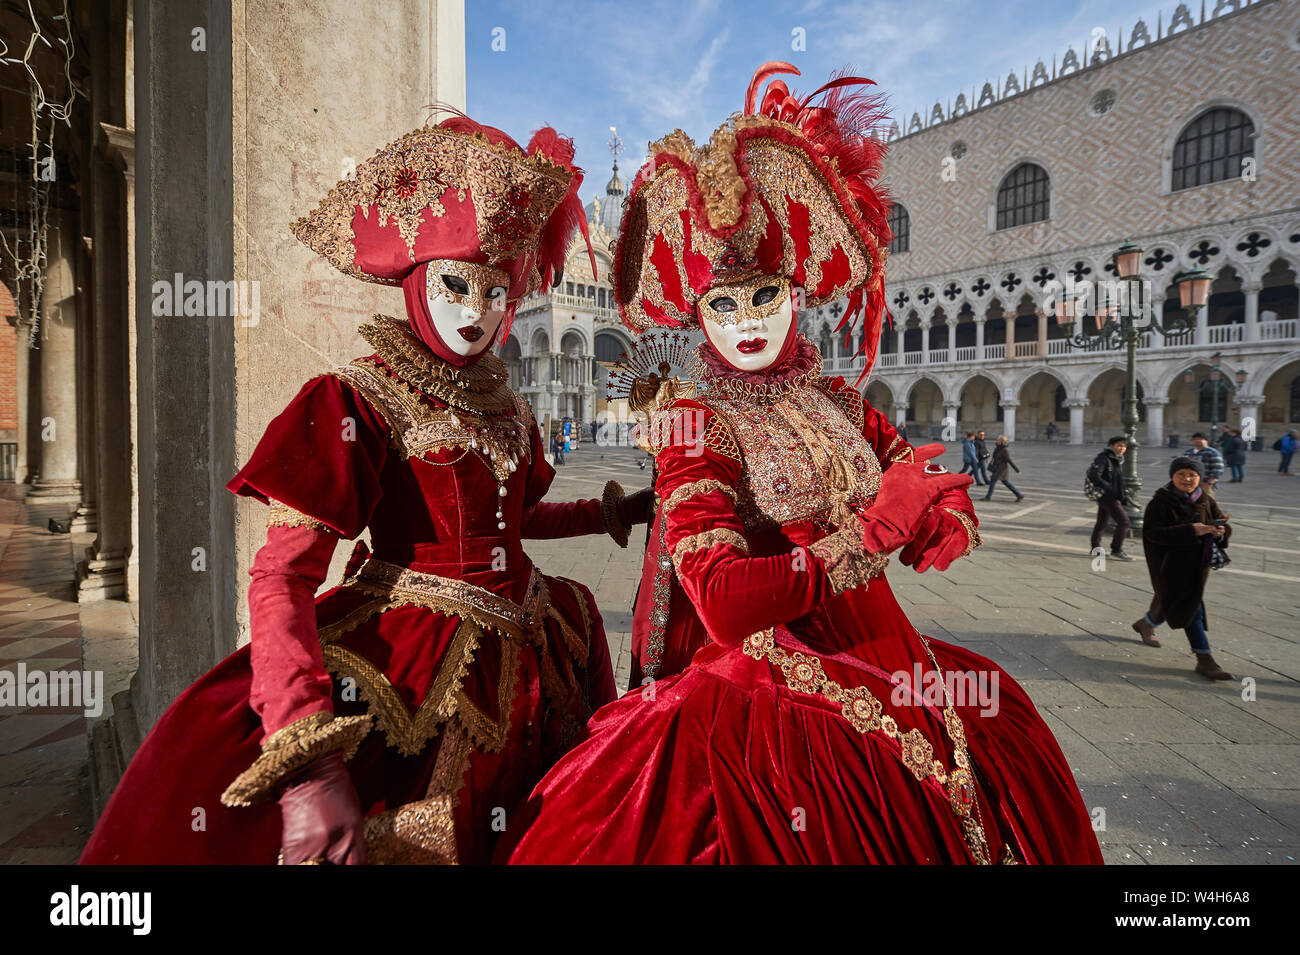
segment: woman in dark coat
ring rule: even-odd
[[[1246,443],[1239,429],[1229,429],[1229,435],[1225,443],[1224,460],[1225,465],[1230,469],[1232,476],[1229,483],[1241,483],[1244,479],[1244,466],[1246,462]]]
[[[1154,635],[1155,627],[1164,622],[1175,628],[1183,628],[1197,659],[1195,671],[1212,680],[1228,680],[1233,678],[1217,664],[1211,654],[1207,634],[1208,625],[1203,598],[1214,542],[1225,547],[1232,531],[1213,497],[1201,485],[1203,474],[1201,463],[1192,457],[1178,457],[1170,465],[1171,482],[1156,491],[1144,514],[1143,545],[1154,594],[1150,610],[1132,626],[1149,646],[1160,646]]]
[[[1016,502],[1023,501],[1024,495],[1007,479],[1008,469],[1014,469],[1019,474],[1019,468],[1014,463],[1010,456],[1008,438],[1004,436],[998,436],[995,449],[991,459],[989,483],[985,500],[991,500],[996,483],[1000,481],[1016,495]]]

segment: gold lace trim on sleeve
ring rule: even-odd
[[[716,479],[707,478],[681,485],[669,495],[662,508],[662,513],[665,517],[673,510],[690,498],[716,492],[720,492],[726,495],[734,502],[736,498],[735,489]]]
[[[262,753],[254,763],[230,784],[221,797],[222,804],[231,807],[246,807],[273,796],[288,777],[315,760],[333,753],[340,753],[346,761],[351,758],[371,728],[372,718],[368,715],[336,717],[326,711],[302,718],[272,734],[263,741]]]
[[[859,535],[853,528],[847,527],[826,536],[810,545],[809,549],[821,560],[825,568],[833,594],[838,595],[848,590],[867,587],[871,579],[881,575],[888,563],[888,555],[866,553]]]
[[[881,459],[883,465],[887,466],[896,462],[913,463],[913,447],[905,442],[902,437],[896,434],[888,449]]]
[[[734,547],[744,554],[748,554],[748,544],[743,535],[737,531],[725,528],[715,528],[680,539],[672,549],[672,559],[675,567],[680,571],[680,560],[684,555],[721,544]]]
[[[330,532],[337,535],[336,531],[316,519],[273,499],[270,502],[270,511],[268,521],[268,527],[276,526],[287,527],[306,527],[313,530]]]
[[[975,548],[982,546],[983,542],[975,523],[968,514],[953,508],[944,508],[944,511],[954,517],[964,528],[968,537],[968,544],[958,558],[969,556]]]

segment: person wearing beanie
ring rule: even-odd
[[[1203,485],[1205,474],[1200,459],[1181,455],[1170,463],[1170,483],[1158,489],[1144,512],[1143,546],[1154,593],[1148,612],[1131,626],[1148,646],[1159,647],[1154,629],[1163,622],[1184,630],[1197,661],[1194,671],[1211,680],[1233,679],[1212,657],[1207,634],[1208,622],[1203,597],[1215,546],[1225,547],[1232,533],[1225,515]]]

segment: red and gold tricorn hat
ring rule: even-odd
[[[681,129],[650,145],[650,159],[633,182],[617,243],[614,267],[615,296],[623,321],[631,328],[695,326],[697,301],[714,283],[761,274],[786,277],[805,290],[804,305],[814,306],[849,295],[849,306],[838,328],[865,314],[863,350],[874,360],[884,309],[884,268],[891,234],[887,222],[888,201],[877,186],[885,146],[877,129],[886,112],[881,97],[863,91],[872,81],[842,74],[801,100],[780,80],[773,80],[759,98],[764,81],[776,74],[800,72],[788,63],[767,63],[758,70],[750,83],[743,113],[735,114],[713,133],[707,146],[697,147]]]
[[[575,226],[587,235],[586,219],[578,193],[584,174],[573,164],[574,144],[548,126],[534,132],[526,151],[505,133],[457,114],[434,126],[421,127],[384,147],[331,189],[315,210],[292,225],[294,235],[345,274],[369,282],[397,286],[418,264],[435,259],[453,259],[502,267],[512,278],[507,298],[513,302],[559,277]]]

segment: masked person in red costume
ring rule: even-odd
[[[882,328],[887,203],[875,188],[884,145],[871,135],[881,105],[861,91],[868,81],[843,76],[801,100],[767,77],[794,67],[769,63],[752,80],[745,108],[698,149],[680,130],[657,143],[632,187],[617,247],[614,282],[620,313],[631,327],[701,327],[694,398],[675,397],[653,414],[648,439],[657,452],[658,509],[643,583],[637,661],[646,683],[595,714],[586,737],[551,770],[516,814],[498,856],[517,863],[1100,863],[1098,844],[1066,760],[1028,697],[996,663],[917,633],[895,600],[883,572],[892,554],[918,571],[945,569],[980,543],[965,476],[926,462],[943,446],[911,447],[844,379],[824,377],[818,349],[796,333],[797,308],[849,297],[848,324],[863,310],[868,369]]]
[[[519,299],[557,277],[576,226],[585,227],[571,142],[543,127],[524,150],[502,132],[458,116],[408,134],[375,154],[294,227],[295,235],[348,276],[404,288],[408,322],[379,316],[360,330],[375,353],[309,382],[275,420],[229,489],[270,505],[267,541],[255,558],[249,594],[252,640],[185,692],[160,719],[123,776],[81,859],[86,863],[249,863],[480,862],[490,859],[503,808],[517,804],[578,733],[591,712],[615,696],[606,638],[591,593],[578,582],[541,575],[523,551],[522,540],[608,532],[625,546],[631,524],[647,520],[651,491],[628,497],[611,481],[603,499],[557,504],[541,501],[553,478],[529,404],[507,388],[505,366],[488,348],[505,337]],[[337,544],[369,528],[374,556],[356,555],[344,584],[315,599]],[[197,808],[206,812],[205,827],[193,827]]]

